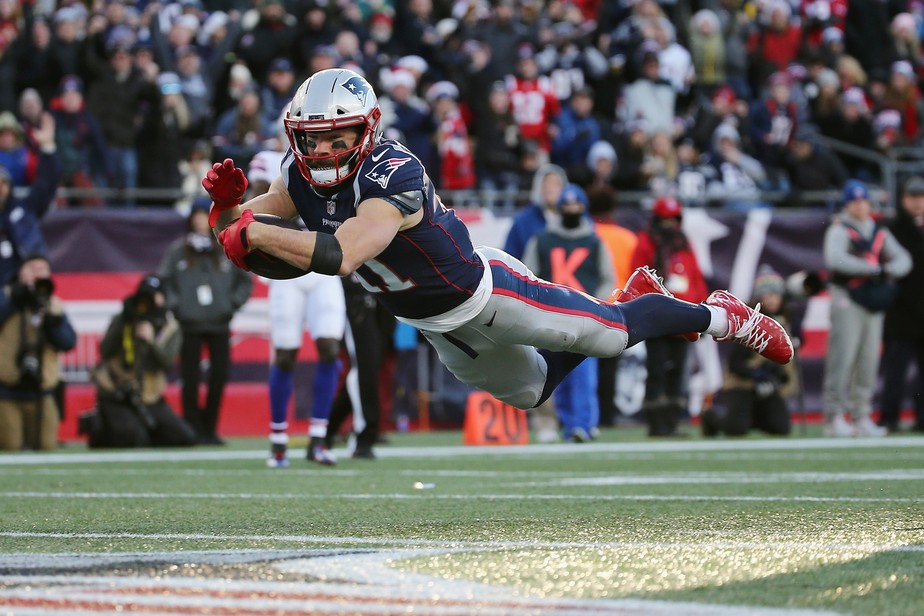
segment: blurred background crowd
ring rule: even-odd
[[[850,176],[894,189],[902,160],[912,160],[924,126],[924,108],[919,90],[924,3],[905,0],[703,0],[690,2],[643,0],[185,0],[176,2],[0,0],[0,163],[11,171],[16,186],[27,186],[35,175],[28,151],[44,112],[52,114],[63,171],[63,205],[190,205],[205,165],[230,155],[243,167],[260,150],[286,147],[278,120],[296,87],[316,70],[342,65],[364,74],[380,95],[386,127],[424,160],[446,200],[458,205],[513,206],[524,203],[536,168],[549,161],[565,169],[570,180],[588,190],[623,193],[630,204],[637,194],[673,195],[688,205],[829,205]]]

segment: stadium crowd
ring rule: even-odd
[[[0,109],[16,115],[0,117],[0,162],[12,171],[17,186],[29,183],[31,134],[46,109],[55,117],[64,186],[74,189],[71,204],[101,204],[97,188],[166,190],[140,204],[173,204],[164,195],[196,192],[203,164],[229,156],[243,164],[278,138],[277,120],[298,84],[316,70],[340,65],[361,72],[382,95],[383,123],[425,160],[441,190],[473,204],[464,191],[488,191],[487,205],[513,205],[516,193],[528,191],[534,171],[544,162],[556,163],[581,187],[673,195],[686,204],[737,203],[749,207],[761,192],[776,190],[788,195],[783,204],[802,204],[801,191],[839,190],[849,177],[878,182],[879,167],[862,155],[831,151],[818,137],[828,137],[871,152],[901,156],[904,147],[919,145],[924,119],[920,90],[923,3],[911,1],[783,0],[619,1],[585,0],[181,0],[177,2],[6,0],[0,3]],[[111,205],[135,205],[135,193],[106,193]]]

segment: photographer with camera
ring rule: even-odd
[[[754,351],[741,347],[734,347],[728,356],[723,387],[720,398],[723,403],[719,408],[706,408],[701,412],[702,435],[710,437],[722,434],[730,436],[743,436],[754,430],[777,436],[790,435],[791,425],[788,401],[796,392],[798,381],[795,363],[781,365],[767,360]],[[754,282],[753,301],[756,310],[771,316],[789,331],[792,322],[790,300],[796,298],[787,295],[787,284],[783,277],[767,265],[761,265]],[[809,285],[803,282],[807,291]]]
[[[89,447],[191,446],[196,444],[196,434],[192,427],[176,414],[164,398],[167,380],[166,373],[175,363],[180,349],[181,337],[178,324],[167,311],[161,280],[157,276],[147,275],[141,281],[135,292],[124,300],[122,312],[113,318],[100,344],[101,362],[94,371],[93,379],[97,387],[97,410],[81,417],[80,431],[89,435]]]
[[[59,415],[53,392],[59,382],[59,368],[58,353],[72,349],[76,343],[76,334],[64,311],[63,302],[53,294],[54,288],[49,261],[43,256],[29,256],[21,263],[15,277],[0,293],[0,450],[16,451],[26,448],[36,450],[50,450],[56,447]]]

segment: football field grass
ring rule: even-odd
[[[831,440],[808,437],[652,441],[633,429],[606,430],[596,443],[487,448],[462,447],[460,432],[394,435],[375,461],[349,459],[342,450],[338,467],[310,466],[295,447],[290,469],[265,468],[266,439],[239,439],[222,448],[94,452],[72,445],[52,454],[0,455],[0,614],[144,613],[249,614],[330,613],[500,614],[571,613],[627,614],[836,613],[910,616],[924,614],[924,436]]]

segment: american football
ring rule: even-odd
[[[270,279],[283,280],[295,278],[305,275],[309,271],[297,267],[279,258],[257,249],[246,255],[244,259],[251,271],[256,274]],[[297,230],[303,229],[294,222],[274,215],[262,213],[255,213],[254,217],[257,222]]]

